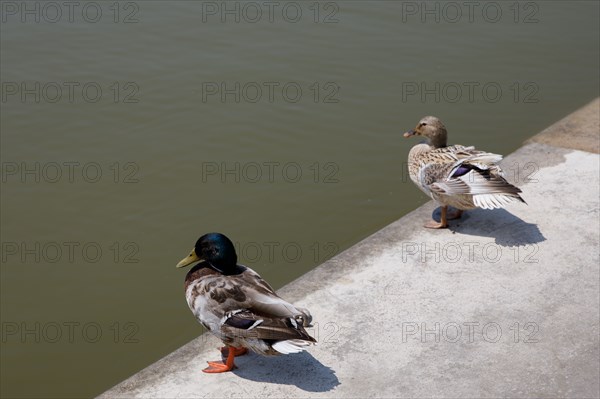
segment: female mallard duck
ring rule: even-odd
[[[485,209],[502,208],[509,203],[516,200],[526,203],[519,195],[521,190],[507,182],[503,177],[503,173],[497,163],[502,159],[501,155],[476,150],[472,147],[467,147],[459,145],[447,146],[447,132],[445,127],[437,117],[427,116],[420,120],[415,129],[404,133],[404,137],[408,138],[416,135],[424,136],[428,142],[415,145],[409,152],[408,161],[409,174],[412,180],[420,189],[437,202],[441,204],[441,219],[439,223],[433,220],[424,225],[428,228],[444,228],[448,226],[447,219],[459,218],[464,210],[479,207]],[[456,208],[457,212],[451,215],[447,215],[448,205]]]
[[[184,286],[188,305],[200,323],[223,341],[227,346],[221,349],[222,354],[228,356],[225,362],[208,362],[209,366],[202,371],[209,373],[217,373],[229,371],[235,367],[234,358],[246,353],[248,348],[262,355],[276,355],[300,352],[316,341],[303,328],[309,326],[312,318],[308,310],[297,307],[285,301],[277,295],[269,284],[250,268],[237,264],[237,255],[233,244],[225,235],[218,233],[210,233],[199,238],[190,254],[179,262],[176,267],[181,268],[201,261],[187,273]]]

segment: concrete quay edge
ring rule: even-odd
[[[471,210],[445,230],[431,231],[421,227],[436,208],[432,201],[423,205],[280,289],[278,293],[289,301],[312,310],[315,326],[311,331],[320,343],[300,354],[267,358],[252,354],[236,359],[236,371],[212,376],[201,372],[207,361],[217,359],[219,340],[206,333],[98,396],[102,398],[245,398],[264,397],[317,398],[478,397],[573,397],[600,398],[600,293],[600,217],[599,98],[526,141],[524,146],[502,160],[506,171],[511,164],[534,166],[507,178],[522,188],[526,204],[511,204],[506,210]]]

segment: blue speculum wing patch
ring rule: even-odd
[[[460,177],[466,174],[471,170],[474,168],[462,165],[458,167],[452,175],[451,177]]]

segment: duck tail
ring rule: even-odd
[[[500,193],[482,194],[478,194],[473,196],[473,203],[478,207],[484,209],[490,209],[503,208],[509,203],[514,201],[518,201],[522,202],[526,204],[525,200],[517,193],[512,192],[510,193]]]
[[[304,351],[308,346],[312,345],[312,342],[301,340],[295,339],[290,340],[280,341],[272,344],[273,349],[280,353],[284,354],[297,353]]]

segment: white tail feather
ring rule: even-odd
[[[282,341],[277,342],[272,345],[273,349],[283,354],[297,353],[301,352],[311,345],[311,343],[307,341],[297,340],[288,340]]]
[[[513,196],[502,194],[478,194],[473,196],[473,203],[478,207],[485,209],[489,209],[504,208],[508,204],[513,201],[517,200],[517,198]]]

